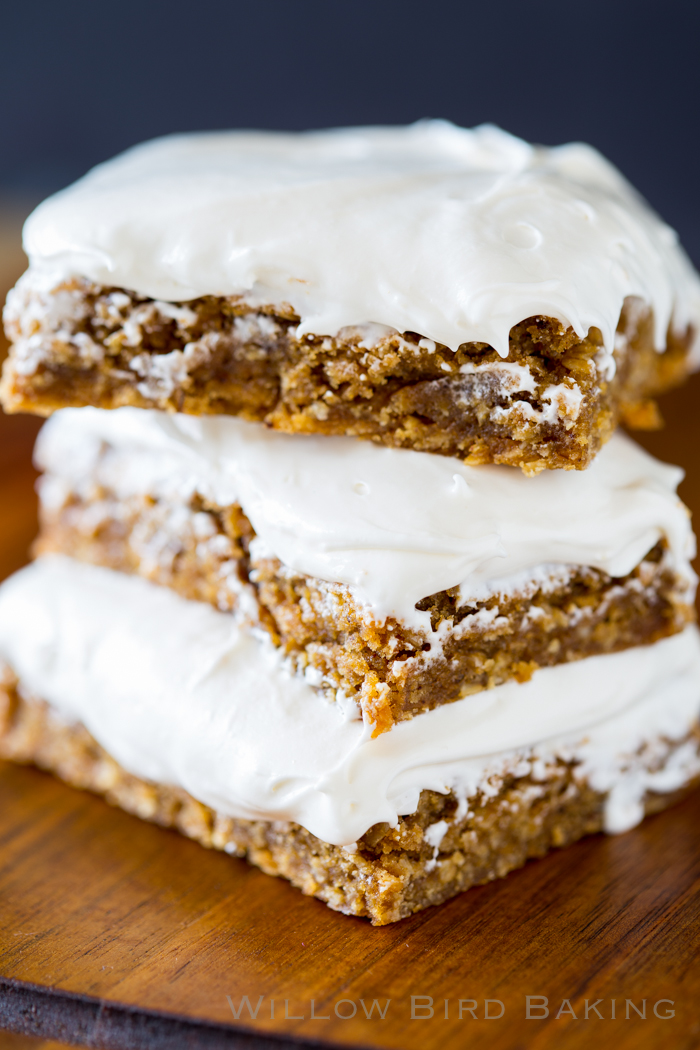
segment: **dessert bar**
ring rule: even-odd
[[[609,162],[588,146],[534,147],[489,125],[466,131],[442,121],[424,121],[407,128],[364,128],[297,134],[233,132],[164,138],[132,149],[40,205],[24,228],[30,267],[8,299],[4,320],[13,347],[5,367],[1,396],[6,410],[47,414],[62,406],[141,407],[195,414],[234,415],[288,432],[348,435],[482,463],[506,463],[534,474],[545,468],[586,468],[619,421],[642,428],[659,424],[653,397],[697,367],[700,281],[674,236]]]
[[[418,716],[376,739],[300,680],[289,679],[272,646],[235,629],[229,616],[138,579],[58,557],[47,556],[0,587],[0,654],[6,663],[0,695],[0,755],[49,769],[71,784],[97,792],[136,815],[176,829],[206,845],[247,859],[268,873],[283,876],[333,908],[384,925],[448,898],[472,885],[500,877],[527,860],[601,829],[617,833],[676,800],[700,775],[700,644],[695,627],[650,646],[537,671],[528,684],[511,683]]]
[[[64,410],[55,414],[40,434],[35,461],[45,472],[40,484],[42,525],[36,551],[56,552],[146,578],[237,615],[266,630],[301,675],[383,731],[405,718],[513,678],[526,681],[537,668],[648,643],[679,631],[693,619],[694,575],[687,560],[695,552],[688,513],[674,492],[681,472],[654,460],[622,435],[615,435],[585,474],[551,470],[531,479],[507,467],[471,467],[431,454],[381,448],[351,440],[281,435],[233,419],[196,419],[126,408],[115,411]]]

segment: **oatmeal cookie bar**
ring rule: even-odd
[[[80,724],[66,724],[43,701],[18,693],[15,675],[5,666],[0,687],[0,757],[45,768],[72,786],[98,793],[111,803],[145,820],[174,829],[204,845],[246,860],[267,874],[286,878],[306,895],[316,897],[338,912],[368,918],[374,926],[386,925],[448,899],[471,887],[503,877],[532,858],[542,857],[552,849],[566,847],[582,837],[603,830],[606,792],[597,791],[577,772],[576,765],[553,755],[547,764],[524,761],[519,769],[505,767],[492,778],[488,791],[478,791],[466,807],[453,793],[422,792],[416,812],[400,818],[396,827],[375,824],[350,848],[329,844],[293,822],[232,819],[199,802],[182,789],[145,781],[126,772]],[[696,726],[679,745],[661,740],[641,758],[651,775],[682,750],[700,750],[700,730]],[[673,804],[693,787],[693,781],[673,792],[646,791],[643,813],[653,814]]]
[[[40,483],[41,527],[36,553],[56,553],[141,577],[263,628],[296,672],[331,698],[356,709],[382,733],[398,722],[511,679],[527,681],[536,669],[647,644],[680,631],[693,619],[692,533],[687,512],[675,494],[680,472],[650,458],[626,438],[616,434],[586,473],[546,471],[531,479],[503,465],[473,468],[421,452],[384,449],[351,440],[280,435],[228,418],[200,420],[131,408],[105,411],[87,408],[59,411],[44,425],[35,458],[45,473]]]
[[[27,220],[23,239],[31,266],[8,300],[5,320],[12,347],[0,394],[6,410],[48,413],[65,406],[144,407],[197,415],[233,415],[290,433],[342,434],[480,463],[508,463],[532,474],[547,468],[586,469],[619,421],[642,428],[659,424],[653,398],[700,364],[700,280],[677,238],[606,159],[583,143],[547,148],[530,145],[492,126],[462,129],[443,121],[424,121],[408,127],[343,129],[297,134],[240,131],[168,137],[143,144],[112,160],[42,203]]]
[[[188,505],[178,505],[152,497],[121,498],[98,488],[87,497],[65,492],[62,505],[43,505],[41,531],[34,548],[37,554],[58,553],[147,579],[171,588],[185,598],[208,602],[218,609],[237,612],[264,629],[289,657],[297,673],[332,696],[357,705],[379,733],[419,713],[511,679],[526,682],[537,668],[651,643],[683,630],[695,617],[687,580],[674,570],[663,542],[654,546],[631,572],[619,579],[592,567],[547,567],[527,581],[462,605],[456,588],[431,595],[418,604],[430,617],[424,629],[408,626],[393,617],[378,621],[357,601],[349,587],[296,573],[265,552],[256,553],[255,531],[239,506],[215,507],[196,497]]]
[[[530,316],[511,329],[506,359],[484,343],[465,343],[455,351],[413,332],[401,333],[377,326],[342,330],[335,338],[296,334],[300,319],[290,307],[252,308],[239,298],[205,297],[188,302],[166,303],[76,278],[60,281],[48,290],[29,271],[9,297],[4,322],[13,348],[5,364],[0,396],[6,412],[26,411],[46,415],[65,406],[117,407],[126,405],[192,414],[233,415],[291,433],[346,434],[386,444],[458,457],[472,464],[505,463],[535,474],[545,468],[586,468],[619,422],[643,429],[661,425],[654,397],[683,380],[689,372],[692,330],[668,333],[665,353],[654,350],[652,314],[639,300],[628,299],[620,317],[613,356],[603,353],[601,332],[591,329],[584,340],[552,317]]]
[[[0,757],[34,763],[145,818],[178,829],[205,844],[244,857],[346,913],[370,917],[375,924],[392,922],[480,882],[502,876],[528,859],[594,831],[625,832],[700,776],[700,637],[695,626],[650,645],[537,670],[529,683],[510,683],[421,714],[378,737],[289,671],[270,642],[238,627],[230,616],[135,577],[51,555],[21,570],[0,586]]]

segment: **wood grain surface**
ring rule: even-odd
[[[621,837],[594,837],[439,907],[383,929],[340,915],[240,862],[133,818],[36,770],[0,763],[0,1027],[52,1039],[103,1047],[268,1047],[316,1045],[438,1050],[469,1046],[475,1050],[535,1050],[691,1048],[700,1045],[700,793]],[[33,419],[1,417],[0,422],[0,575],[22,565],[36,525],[30,450],[38,424]],[[667,428],[643,441],[657,455],[687,467],[682,493],[687,503],[700,514],[699,378],[663,402]],[[19,1036],[0,1034],[0,1049],[25,1046]],[[16,247],[13,265],[0,264],[7,281],[21,265]],[[375,999],[386,1015],[366,1017]],[[246,995],[257,1017],[244,1006],[234,1019]]]

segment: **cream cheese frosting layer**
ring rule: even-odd
[[[63,720],[82,722],[96,739],[127,770],[148,780],[182,787],[199,800],[228,815],[245,819],[294,820],[327,842],[343,845],[356,841],[371,825],[415,811],[421,790],[455,791],[466,800],[507,772],[532,775],[557,756],[579,763],[579,771],[597,791],[610,791],[606,814],[607,830],[623,831],[641,819],[646,790],[674,791],[700,769],[693,745],[671,746],[686,736],[700,709],[700,641],[695,627],[650,646],[539,670],[526,684],[508,683],[420,715],[373,740],[362,722],[345,720],[337,705],[328,703],[301,680],[288,676],[276,649],[237,629],[232,617],[134,577],[55,556],[42,558],[0,586],[0,655],[17,673],[25,690],[48,701]],[[658,770],[650,773],[643,765],[643,750],[661,746]]]
[[[656,346],[661,350],[670,321],[680,328],[700,318],[700,281],[672,231],[655,214],[612,165],[590,146],[576,143],[554,148],[535,147],[488,124],[469,131],[437,119],[403,127],[350,128],[298,134],[242,131],[171,136],[140,145],[89,172],[81,181],[45,201],[27,220],[24,243],[32,266],[124,287],[160,300],[187,300],[203,295],[243,295],[253,303],[290,303],[301,318],[300,334],[336,335],[343,326],[374,323],[416,332],[455,349],[464,342],[483,341],[508,356],[508,333],[514,324],[536,313],[557,317],[581,336],[597,325],[610,352],[624,298],[638,296],[654,309]]]
[[[494,584],[551,564],[594,566],[614,576],[626,576],[661,538],[667,539],[672,567],[693,585],[694,577],[688,561],[695,549],[688,512],[674,493],[683,471],[655,460],[621,433],[615,433],[586,472],[545,471],[531,478],[507,466],[470,467],[457,460],[422,452],[388,448],[343,437],[289,435],[229,417],[194,417],[126,407],[114,410],[86,408],[60,410],[45,423],[36,446],[36,464],[53,476],[41,492],[45,501],[62,499],[61,478],[69,490],[91,477],[121,496],[141,494],[186,502],[195,492],[218,505],[241,504],[263,546],[294,571],[350,586],[356,599],[380,619],[393,614],[403,622],[429,626],[429,615],[414,609],[419,599],[458,586],[465,601],[480,596]]]

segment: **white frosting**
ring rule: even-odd
[[[373,740],[362,722],[344,720],[341,710],[285,671],[277,650],[238,630],[232,617],[141,580],[59,557],[45,557],[17,574],[0,586],[0,656],[16,670],[26,691],[48,700],[63,719],[81,722],[128,771],[153,781],[179,786],[223,813],[241,818],[295,820],[326,841],[341,845],[354,842],[372,825],[415,810],[421,789],[456,790],[465,801],[479,789],[492,794],[504,773],[546,778],[546,767],[557,755],[580,762],[580,771],[598,791],[611,791],[606,812],[607,829],[621,831],[640,820],[645,790],[672,791],[700,770],[694,746],[664,744],[684,739],[700,708],[700,642],[695,628],[650,646],[540,670],[525,684],[509,683],[420,715]]]
[[[470,467],[455,459],[409,450],[393,449],[342,437],[289,435],[229,417],[191,417],[123,407],[113,411],[83,408],[57,411],[43,427],[36,447],[37,466],[77,487],[90,473],[121,497],[139,493],[186,501],[195,492],[221,506],[240,502],[263,545],[290,568],[304,574],[349,585],[358,601],[380,618],[390,615],[425,627],[430,616],[416,612],[414,603],[427,596],[459,585],[464,601],[481,594],[496,582],[531,574],[544,564],[594,566],[618,577],[629,573],[662,536],[667,539],[672,566],[692,584],[694,579],[688,560],[695,552],[688,512],[674,493],[683,471],[656,461],[621,433],[616,433],[585,472],[551,470],[530,478],[506,466]],[[105,443],[113,450],[100,462]]]
[[[171,136],[141,145],[96,168],[80,181],[44,202],[27,220],[24,243],[32,265],[127,288],[160,300],[186,300],[205,294],[243,294],[254,303],[290,303],[303,320],[299,332],[334,335],[344,326],[371,322],[418,333],[456,349],[463,341],[484,341],[507,357],[509,328],[531,314],[553,315],[582,335],[597,325],[610,353],[624,297],[636,295],[654,308],[656,345],[662,349],[670,320],[680,327],[700,318],[700,282],[673,231],[658,218],[611,164],[588,145],[572,144],[550,149],[532,146],[490,125],[467,131],[444,121],[423,121],[408,127],[360,128],[298,134],[235,132]]]

